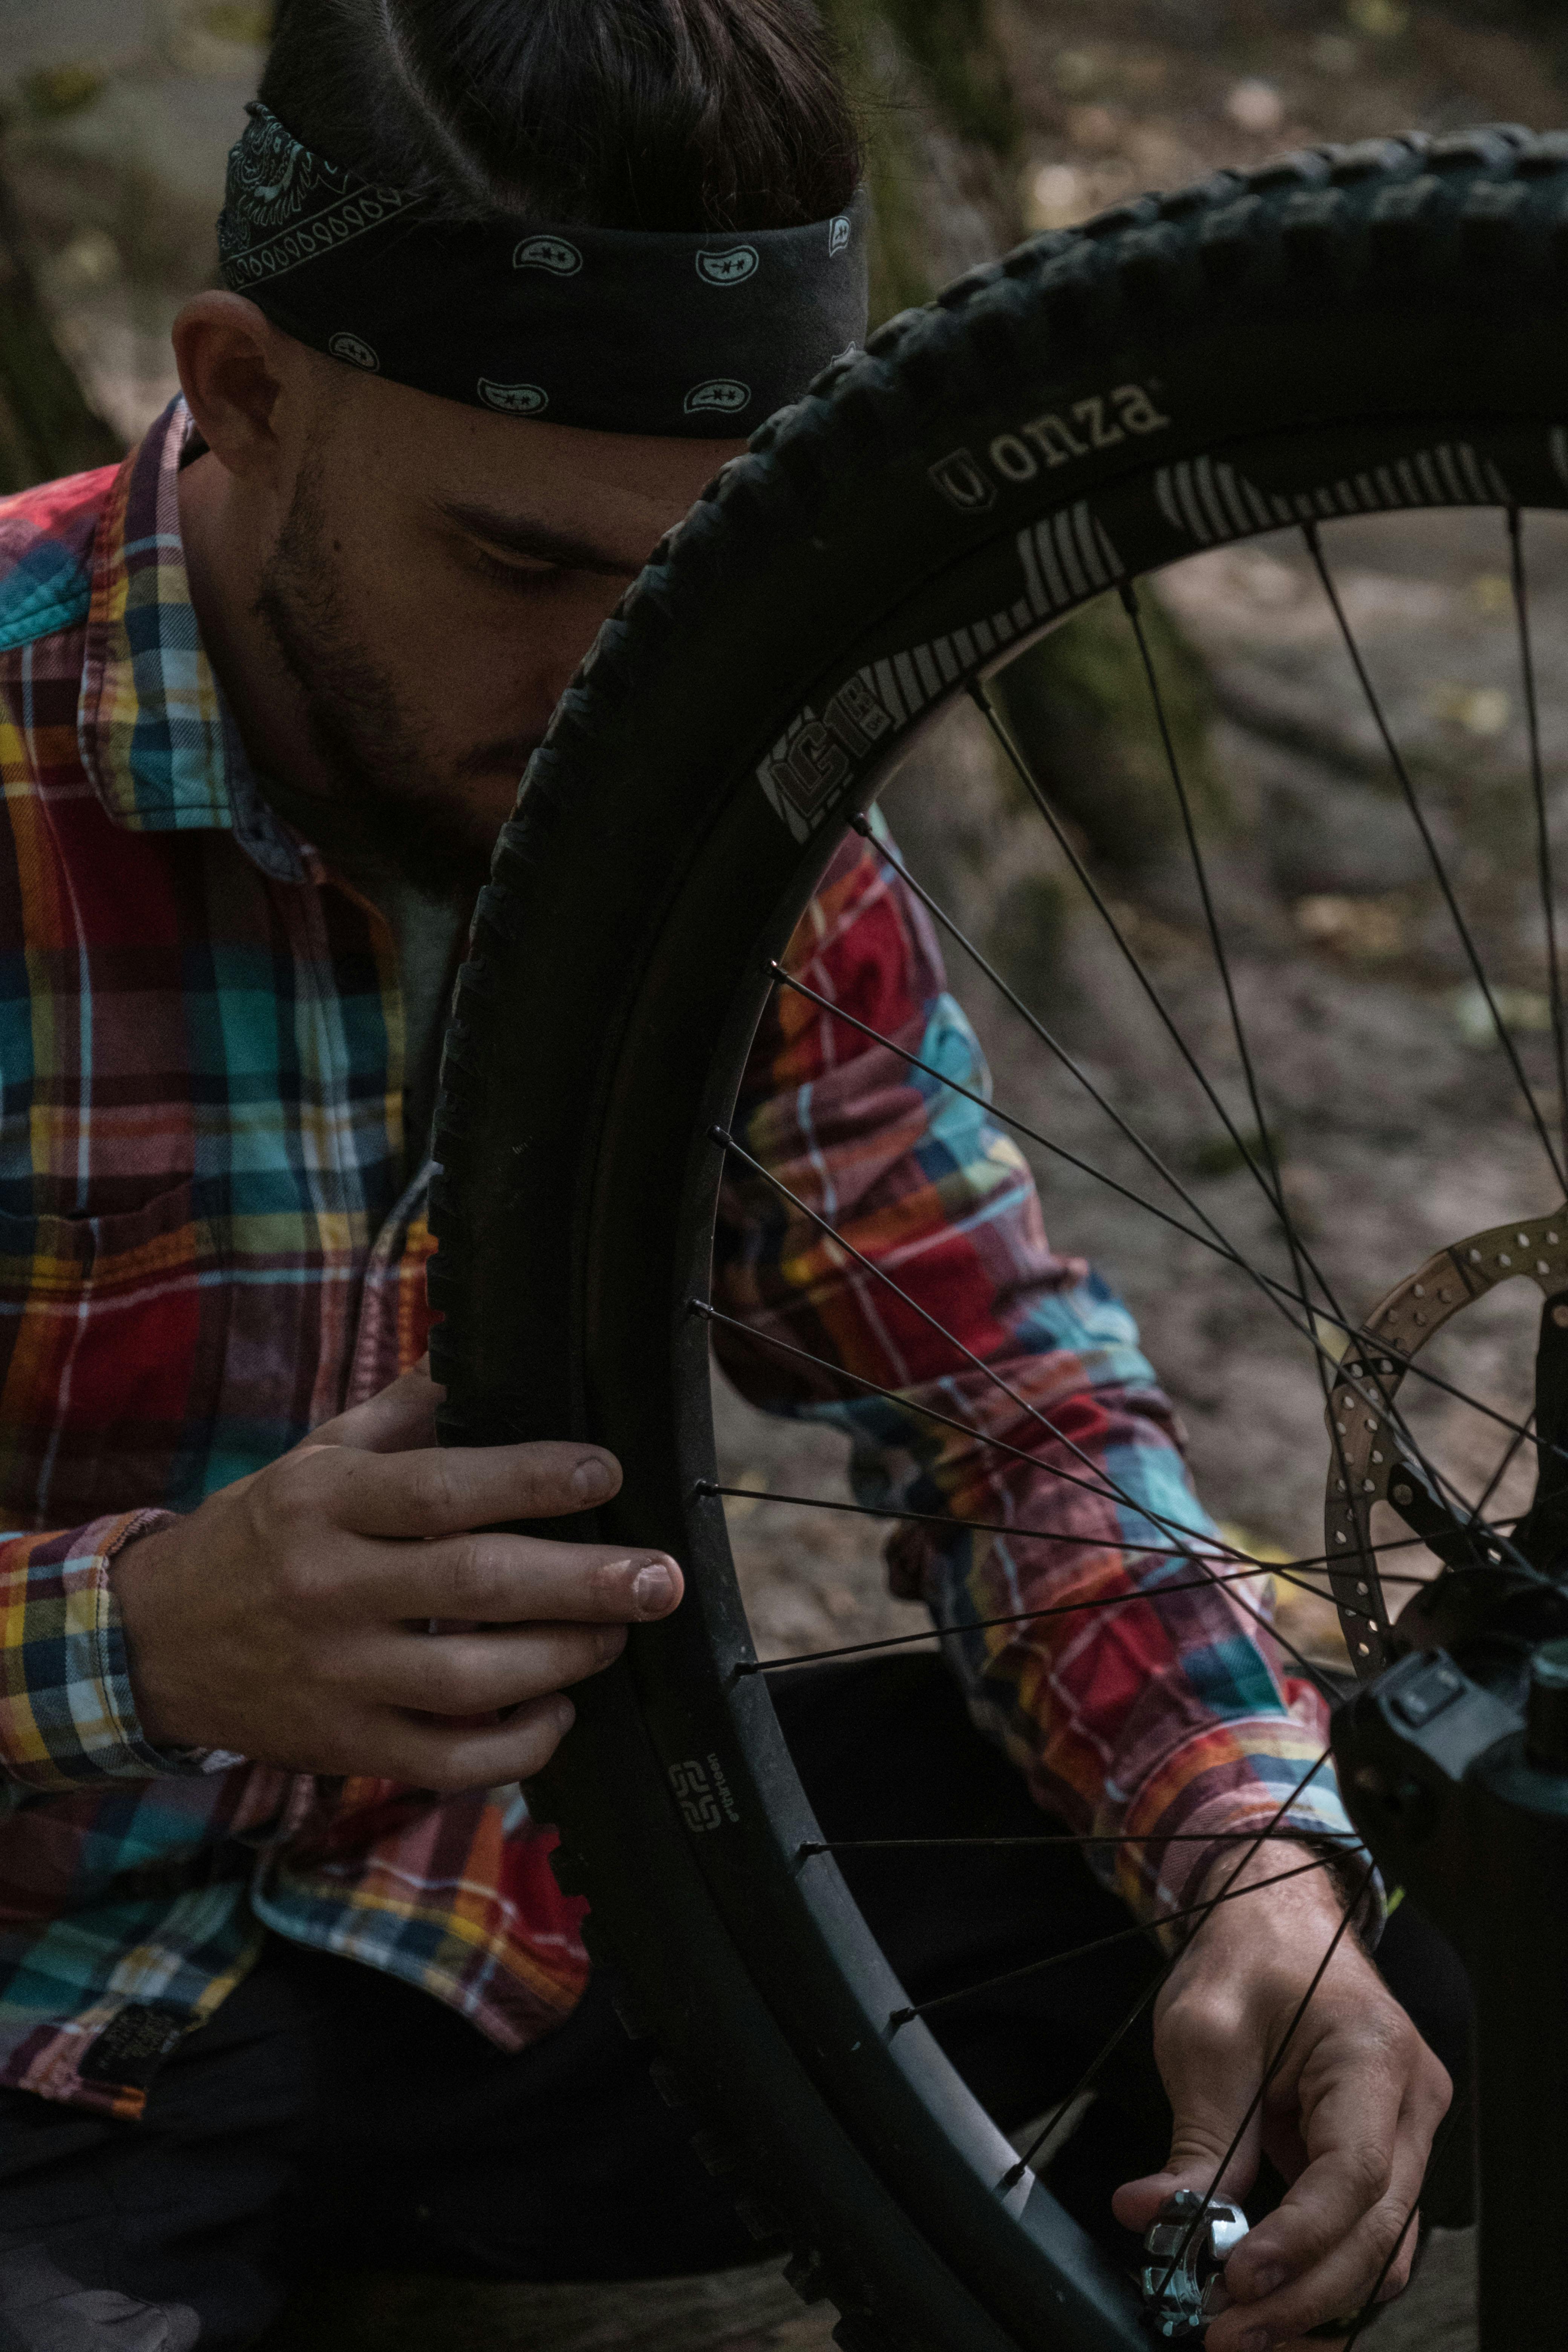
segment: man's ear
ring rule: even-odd
[[[279,454],[277,407],[299,349],[252,302],[229,291],[213,290],[197,295],[182,309],[172,331],[180,382],[197,429],[219,463],[234,476],[249,475],[275,464]]]

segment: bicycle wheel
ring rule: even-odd
[[[563,1825],[562,1880],[592,1898],[591,1949],[615,1958],[704,2123],[711,2161],[733,2168],[758,2230],[794,2241],[798,2284],[837,2302],[845,2345],[945,2352],[1130,2352],[1147,2341],[1130,2278],[1058,2204],[962,2083],[905,1996],[822,1843],[783,1737],[736,1586],[712,1448],[708,1274],[731,1106],[784,947],[840,841],[924,730],[967,694],[977,698],[1048,814],[1000,711],[1008,663],[1096,598],[1133,584],[1204,552],[1289,530],[1358,663],[1354,617],[1333,601],[1332,533],[1356,518],[1494,509],[1500,538],[1524,511],[1568,508],[1568,141],[1505,130],[1301,153],[1042,237],[890,324],[760,434],[654,556],[563,700],[500,844],[448,1031],[437,1148],[434,1370],[447,1386],[447,1443],[574,1433],[612,1445],[626,1479],[600,1531],[670,1549],[688,1567],[689,1598],[668,1624],[635,1631],[623,1663],[576,1693],[581,1720],[540,1788],[542,1815]],[[1256,1285],[1261,1315],[1283,1308],[1331,1385],[1341,1339],[1356,1328],[1296,1227],[1245,1049],[1242,1107],[1217,1109],[1289,1247]],[[1373,1553],[1359,1538],[1335,1589],[1361,1669],[1379,1663],[1391,1621]],[[1562,1199],[1561,1151],[1540,1097],[1549,1076],[1501,1023],[1499,1034],[1530,1104],[1535,1213]],[[1485,1008],[1498,1012],[1470,922],[1447,890]],[[1543,762],[1531,698],[1531,773],[1541,801]]]

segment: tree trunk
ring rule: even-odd
[[[16,208],[4,177],[0,173],[0,496],[52,478],[117,461],[123,450],[118,436],[91,407],[54,336],[26,259]]]

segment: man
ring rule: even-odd
[[[51,485],[0,508],[0,749],[6,961],[0,1150],[5,1520],[0,1563],[7,1675],[0,1703],[0,2347],[250,2344],[308,2266],[333,2255],[519,2277],[645,2274],[740,2259],[746,2245],[616,2036],[517,1789],[570,1728],[568,1689],[682,1597],[673,1559],[478,1531],[590,1507],[619,1475],[601,1449],[553,1442],[442,1454],[423,1364],[426,1160],[442,1008],[489,847],[559,693],[649,549],[751,427],[862,331],[856,134],[806,0],[286,0],[260,107],[236,154],[222,235],[229,289],[192,301],[174,336],[184,394],[121,470]],[[959,1650],[969,1704],[1047,1801],[1126,1834],[1120,1883],[1147,1917],[1188,1909],[1235,1867],[1225,1835],[1273,1818],[1310,1843],[1345,1834],[1315,1705],[1229,1600],[1208,1591]],[[1027,1175],[936,1105],[885,1131],[869,1068],[773,1029],[753,1055],[744,1109],[755,1148],[786,1166],[803,1088],[833,1093],[841,1146],[927,1219],[933,1247],[900,1271],[1083,1437],[1145,1506],[1204,1533],[1163,1403],[1104,1286],[1047,1253]],[[1352,2306],[1374,2280],[1415,2198],[1447,2079],[1348,1935],[1227,2177],[1243,2186],[1266,2146],[1293,2187],[1233,2263],[1214,2352],[1255,2352]],[[1119,2191],[1120,2221],[1138,2230],[1176,2185],[1205,2186],[1342,1917],[1341,1881],[1320,1871],[1211,1915],[1162,1996],[1157,2046],[1176,2122],[1167,2163]],[[858,848],[838,859],[791,953],[850,1010],[898,979],[910,1019],[942,1022],[955,1074],[976,1054],[910,897]],[[983,1553],[909,1534],[897,1554],[904,1585],[955,1616],[999,1580],[1028,1607],[1083,1584],[1081,1551],[1019,1540]],[[723,1246],[733,1295],[771,1314],[790,1288],[741,1194]],[[1097,1590],[1152,1588],[1166,1569],[1082,1496]],[[830,1738],[803,1709],[797,1733],[809,1783],[836,1802]],[[1039,1476],[1005,1487],[1017,1524],[1060,1490],[1043,1446]],[[1029,2024],[973,2070],[1032,2081]],[[968,1462],[943,1490],[966,1514],[1000,1471]],[[740,236],[778,273],[753,293],[723,258]],[[698,252],[733,310],[696,301]],[[867,1340],[847,1312],[835,1343],[847,1364]]]

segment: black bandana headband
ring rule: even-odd
[[[428,198],[370,183],[304,148],[259,102],[250,104],[250,125],[232,152],[218,235],[225,284],[256,302],[286,333],[332,357],[424,392],[512,415],[610,432],[700,437],[742,436],[804,393],[817,373],[863,339],[867,323],[866,194],[832,220],[797,228],[692,235],[547,227],[501,219],[458,224],[428,218]]]

